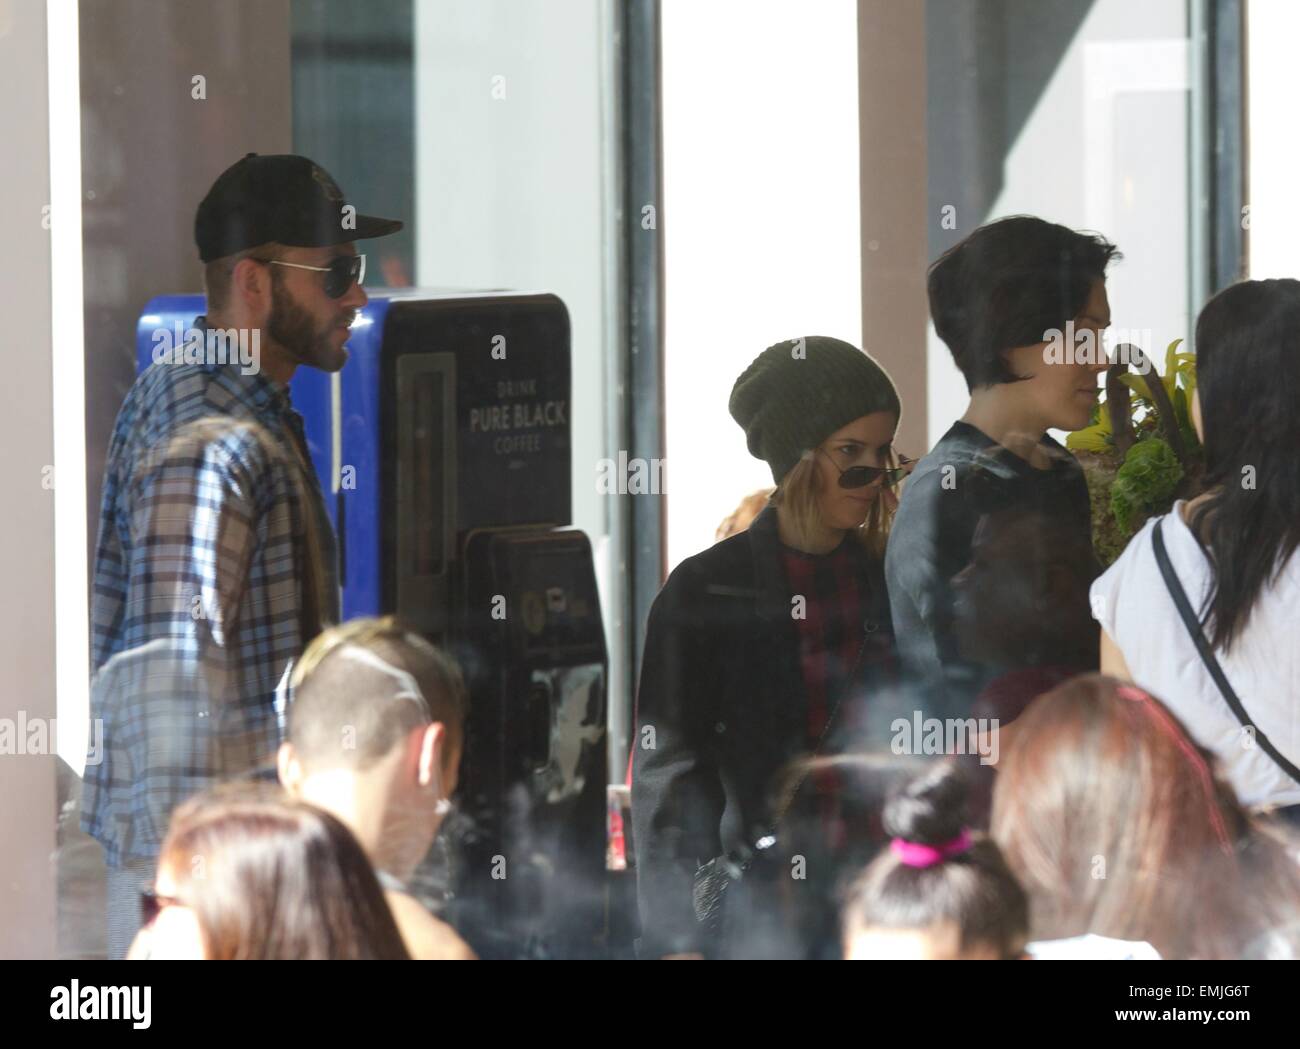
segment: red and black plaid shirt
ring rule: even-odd
[[[836,705],[845,701],[862,675],[861,659],[866,633],[865,620],[869,613],[869,587],[864,552],[851,534],[833,552],[815,556],[783,547],[782,558],[792,597],[804,597],[804,617],[795,617],[801,669],[805,688],[807,748],[811,752],[819,751]],[[843,846],[844,827],[837,814],[838,778],[831,767],[819,771],[808,785],[813,788],[827,844],[833,849]]]
[[[834,551],[823,555],[813,555],[782,547],[782,558],[792,597],[804,597],[804,617],[794,619],[799,641],[800,660],[807,701],[806,726],[809,750],[817,749],[835,704],[844,698],[862,650],[865,633],[864,622],[868,612],[868,588],[863,551],[857,547],[856,537],[849,535]]]

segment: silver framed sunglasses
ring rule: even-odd
[[[366,254],[355,255],[341,255],[331,259],[329,265],[324,267],[294,263],[275,259],[265,260],[268,264],[329,274],[325,281],[324,289],[328,297],[334,299],[341,298],[355,284],[363,284],[366,268]]]

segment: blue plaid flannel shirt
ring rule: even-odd
[[[177,357],[152,364],[134,383],[118,415],[107,458],[92,594],[92,717],[103,720],[103,751],[98,764],[86,765],[81,826],[103,845],[110,868],[137,860],[155,861],[174,806],[213,783],[270,767],[283,734],[291,666],[315,631],[339,618],[335,542],[298,416],[284,388],[260,373],[243,374],[239,364],[185,363]]]

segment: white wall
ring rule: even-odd
[[[1162,369],[1165,347],[1174,338],[1189,338],[1197,304],[1189,304],[1188,167],[1187,112],[1190,79],[1185,0],[1096,0],[1005,159],[1003,187],[989,213],[971,222],[975,225],[1012,214],[1033,214],[1074,228],[1096,230],[1120,247],[1126,257],[1109,271],[1107,282],[1114,328],[1151,329],[1151,340],[1137,340]],[[963,379],[931,326],[929,333],[929,445],[933,445],[965,408],[968,396]],[[943,155],[930,156],[931,165],[942,165]]]
[[[616,699],[628,695],[622,647],[614,641],[626,627],[618,615],[621,572],[608,559],[618,522],[616,501],[596,493],[597,460],[618,453],[613,441],[620,393],[605,366],[619,328],[609,306],[617,297],[617,178],[611,167],[617,150],[613,127],[615,68],[611,51],[612,0],[553,0],[528,4],[507,0],[417,0],[415,33],[417,285],[425,287],[499,288],[556,293],[569,309],[572,332],[573,525],[589,533],[597,553],[597,571],[610,654],[611,692]],[[504,98],[493,97],[496,84],[504,83]]]
[[[667,547],[669,567],[713,543],[716,527],[750,491],[773,484],[768,466],[748,455],[742,432],[726,409],[735,379],[758,353],[775,342],[803,335],[831,335],[861,345],[857,28],[855,0],[821,0],[810,5],[768,0],[664,0],[662,20],[663,135],[666,327]]]
[[[1248,174],[1249,234],[1249,276],[1254,279],[1300,276],[1296,246],[1300,239],[1300,210],[1296,208],[1295,185],[1300,166],[1300,138],[1296,134],[1296,103],[1300,96],[1300,64],[1296,59],[1296,42],[1300,37],[1300,5],[1291,0],[1251,0],[1247,6],[1248,90]]]

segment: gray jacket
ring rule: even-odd
[[[906,483],[890,535],[885,568],[893,621],[903,673],[924,692],[931,704],[965,717],[975,696],[995,673],[1005,672],[1014,661],[1004,656],[987,660],[963,647],[959,634],[959,598],[978,604],[979,593],[961,595],[955,581],[971,566],[981,529],[1002,528],[1018,519],[1048,522],[1045,528],[1034,527],[1032,535],[1043,539],[1000,554],[1001,582],[1031,590],[1041,590],[1045,564],[1065,546],[1084,551],[1078,573],[1083,589],[1072,587],[1070,600],[1087,601],[1086,587],[1099,569],[1092,551],[1089,494],[1080,465],[1059,443],[1045,435],[1043,445],[1055,462],[1050,470],[1037,470],[971,425],[958,421],[917,465]],[[1032,633],[1034,624],[1021,624]]]

